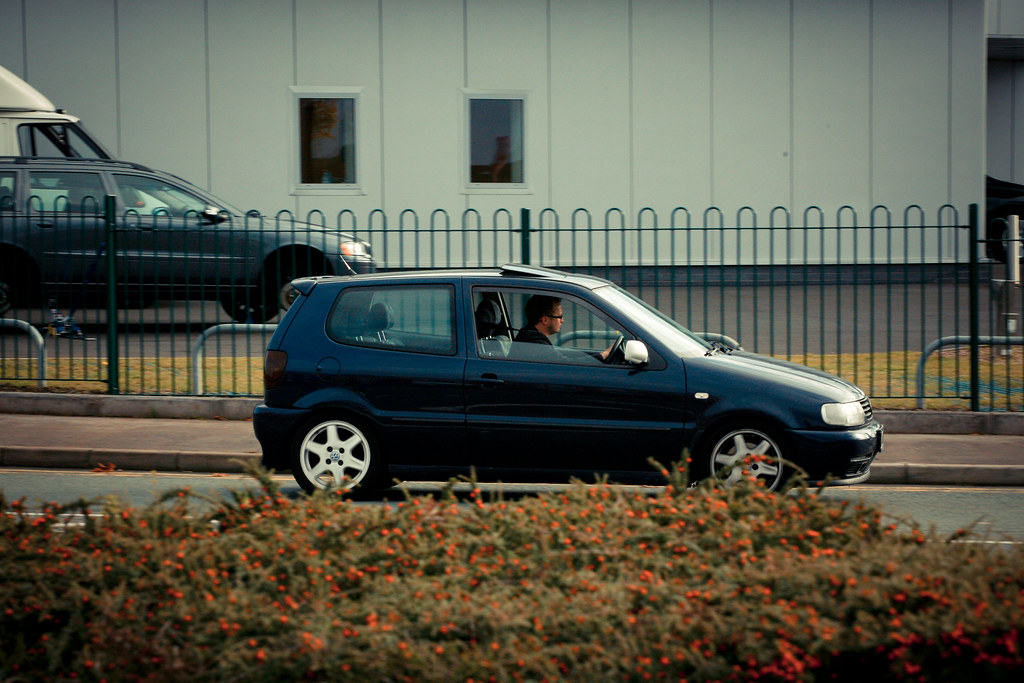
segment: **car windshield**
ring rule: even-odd
[[[670,349],[681,357],[702,356],[711,348],[710,344],[671,318],[641,299],[615,285],[607,285],[594,290],[595,294],[618,308],[626,311],[649,332]]]

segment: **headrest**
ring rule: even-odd
[[[501,311],[497,301],[486,299],[480,302],[475,311],[474,315],[477,327],[477,333],[479,337],[487,337],[495,335],[499,329],[501,324]]]
[[[394,325],[394,316],[392,308],[387,303],[379,302],[371,306],[369,312],[367,326],[370,331],[377,332],[389,329]]]

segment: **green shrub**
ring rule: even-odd
[[[415,681],[696,680],[1019,680],[1023,666],[1024,564],[1021,551],[963,542],[968,533],[947,540],[890,524],[876,508],[822,499],[803,488],[779,496],[755,487],[687,489],[675,474],[666,488],[643,493],[608,485],[574,485],[559,493],[513,500],[416,497],[391,505],[362,505],[336,493],[289,499],[261,474],[262,490],[198,504],[188,492],[172,492],[145,510],[105,503],[100,516],[66,520],[86,505],[49,506],[39,515],[3,499],[0,520],[0,680],[411,680]]]

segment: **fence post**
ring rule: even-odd
[[[970,345],[970,410],[977,413],[980,409],[980,379],[979,356],[980,352],[979,343],[980,316],[979,293],[980,284],[979,279],[978,256],[978,245],[982,243],[980,236],[978,220],[978,204],[971,204],[969,208],[969,229],[970,235],[969,246],[969,277],[970,281],[969,302],[970,316],[969,323]]]
[[[119,394],[119,361],[118,342],[116,254],[117,254],[116,236],[116,196],[106,195],[104,204],[106,243],[106,271],[107,293],[106,301],[107,329],[107,349],[108,377],[107,381],[109,394]]]
[[[530,210],[526,208],[522,208],[520,213],[521,217],[521,262],[524,264],[530,264]]]

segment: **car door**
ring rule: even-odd
[[[40,256],[41,275],[48,286],[49,295],[61,306],[76,305],[78,296],[84,290],[106,280],[103,258],[107,246],[103,204],[107,192],[101,174],[96,172],[32,169],[28,174],[26,213],[26,229]]]
[[[357,409],[368,414],[379,426],[378,437],[383,440],[389,463],[419,465],[457,464],[465,452],[465,421],[463,395],[464,352],[460,348],[456,328],[455,282],[438,282],[426,284],[361,284],[344,288],[329,313],[326,328],[328,337],[338,344],[331,355],[320,360],[317,369],[319,377],[340,394],[354,397],[345,401],[358,401]]]
[[[471,295],[474,309],[489,306],[483,301],[499,301],[507,336],[480,329],[475,347],[469,348],[466,369],[466,408],[469,451],[476,466],[548,469],[649,470],[648,458],[657,455],[674,461],[681,456],[684,397],[681,367],[671,372],[659,356],[643,367],[605,363],[594,356],[608,347],[621,331],[627,338],[635,338],[631,331],[581,297],[537,289],[476,287]],[[529,297],[540,294],[559,297],[562,308],[562,330],[552,338],[552,346],[513,341],[517,333],[528,324],[522,312]]]

